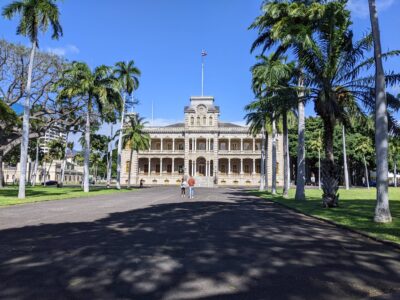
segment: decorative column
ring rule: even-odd
[[[253,161],[253,165],[252,174],[255,175],[256,173],[256,163],[255,165],[256,159],[251,160]]]
[[[163,159],[161,157],[160,159],[160,176],[162,176],[163,163]]]
[[[228,175],[231,175],[231,160],[232,159],[228,158]]]
[[[174,158],[172,158],[172,166],[171,175],[174,175],[174,168],[175,170],[174,162]]]
[[[197,138],[194,138],[194,152],[198,151],[197,150]]]
[[[184,169],[184,176],[188,176],[189,174],[189,147],[190,143],[189,138],[187,134],[184,134]]]
[[[196,176],[196,160],[193,160],[193,176]]]
[[[172,138],[172,152],[175,152],[175,138]]]
[[[243,158],[241,158],[240,161],[240,175],[243,175],[244,174],[243,169]]]
[[[151,157],[149,157],[148,162],[148,176],[152,175],[151,174]]]
[[[255,151],[255,138],[253,138],[253,154]]]
[[[228,141],[228,152],[232,151],[231,150],[231,138],[229,138]]]
[[[241,152],[243,152],[243,139],[242,137],[240,141],[241,143]]]
[[[163,140],[161,137],[160,142],[161,140],[160,147],[161,152],[163,152]]]

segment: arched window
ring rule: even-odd
[[[200,117],[198,115],[197,120],[197,125],[200,126]]]
[[[212,126],[213,124],[213,118],[211,115],[209,118],[209,126]]]
[[[193,126],[194,126],[194,117],[192,116],[190,120],[190,125]]]

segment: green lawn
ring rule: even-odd
[[[26,188],[26,199],[17,199],[18,191],[18,186],[13,186],[11,187],[5,187],[4,189],[0,189],[0,206],[4,206],[21,204],[35,202],[73,198],[85,197],[99,195],[130,191],[132,190],[123,189],[119,190],[115,189],[108,189],[101,187],[91,187],[91,191],[88,193],[84,193],[81,188],[75,187],[69,187],[59,188],[51,186],[47,187],[39,186]]]
[[[347,191],[342,189],[339,190],[340,197],[339,203],[340,207],[332,209],[323,209],[321,203],[321,197],[322,193],[317,189],[306,189],[306,195],[307,201],[299,202],[294,200],[295,190],[291,190],[288,199],[284,199],[281,194],[273,196],[269,193],[261,192],[253,192],[257,195],[263,198],[275,201],[296,209],[307,214],[330,220],[341,225],[367,233],[368,235],[395,242],[400,244],[400,188],[390,188],[389,192],[390,206],[393,222],[389,224],[377,224],[373,222],[373,218],[375,205],[375,196],[376,190],[372,187],[370,190],[364,189],[351,189]]]

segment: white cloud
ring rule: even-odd
[[[47,47],[46,50],[47,52],[60,56],[64,56],[68,54],[78,54],[80,51],[78,47],[70,44],[64,47],[54,47],[56,48]]]
[[[348,5],[349,10],[353,13],[354,16],[361,18],[365,18],[369,16],[369,10],[368,1],[366,0],[349,0]],[[378,11],[381,12],[391,7],[395,2],[395,0],[377,0],[376,2]]]

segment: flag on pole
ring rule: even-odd
[[[207,52],[204,50],[202,50],[201,55],[203,57],[207,56]]]

